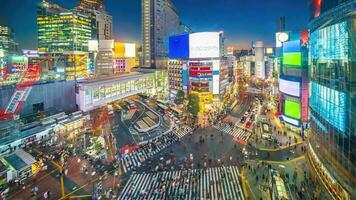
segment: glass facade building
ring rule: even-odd
[[[11,28],[7,26],[1,25],[0,26],[0,49],[4,51],[4,52],[11,53],[17,53],[18,49],[18,45],[14,40],[14,34]]]
[[[91,38],[92,22],[91,17],[77,12],[78,11],[71,11],[61,7],[59,5],[50,3],[44,1],[39,4],[37,12],[38,40],[38,49],[40,53],[51,53],[55,52],[76,51],[88,51],[88,42]]]
[[[180,25],[179,15],[176,8],[171,0],[142,0],[142,45],[143,60],[142,67],[147,68],[166,68],[168,64],[168,36],[175,33],[179,31]]]
[[[356,193],[355,189],[356,177],[356,120],[356,76],[356,13],[355,15],[356,4],[356,0],[314,0],[310,2],[310,9],[311,13],[309,26],[310,30],[310,66],[309,70],[310,90],[310,119],[311,135],[309,139],[309,152],[308,157],[313,170],[315,170],[315,178],[320,179],[323,184],[335,199],[356,199]]]

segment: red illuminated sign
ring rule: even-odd
[[[308,120],[308,102],[309,92],[308,83],[308,79],[306,74],[305,73],[302,77],[302,95],[301,99],[302,105],[302,122],[307,122]]]
[[[319,17],[321,12],[321,8],[322,0],[316,0],[314,1],[315,5],[315,10],[314,17]]]
[[[301,37],[302,45],[305,46],[308,44],[309,40],[309,31],[308,30],[304,30],[303,32],[302,30]]]

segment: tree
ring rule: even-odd
[[[182,90],[178,90],[176,96],[176,103],[178,104],[182,104],[184,100],[184,92]]]
[[[198,115],[199,111],[199,98],[198,94],[191,93],[190,95],[189,93],[188,99],[189,101],[188,106],[188,110],[192,115],[196,117]]]

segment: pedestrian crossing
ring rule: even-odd
[[[205,200],[209,199],[214,200],[243,200],[244,198],[239,179],[239,170],[236,166],[221,167],[202,169],[171,171],[167,171],[152,173],[144,173],[132,175],[124,187],[119,196],[118,200],[142,200],[146,199],[155,200],[170,199],[199,200]]]
[[[162,135],[161,137],[154,139],[143,145],[142,145],[137,149],[128,154],[122,154],[119,159],[120,162],[123,169],[124,173],[128,173],[127,172],[141,166],[147,159],[152,157],[158,153],[178,140],[178,136],[172,133],[167,133],[169,134]]]
[[[245,130],[235,126],[231,127],[230,125],[225,123],[222,123],[220,124],[212,126],[217,129],[234,137],[238,138],[243,141],[247,142],[251,135],[251,132]]]
[[[181,138],[188,134],[192,133],[192,128],[187,126],[185,126],[181,128],[173,131],[173,133],[177,135],[179,139],[180,138]]]

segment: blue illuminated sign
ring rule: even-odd
[[[189,34],[185,34],[181,35],[177,35],[169,37],[169,58],[174,59],[184,59],[189,58]]]
[[[300,44],[300,40],[292,40],[294,41],[290,41],[283,43],[283,51],[284,53],[289,52],[300,52],[301,48]]]

